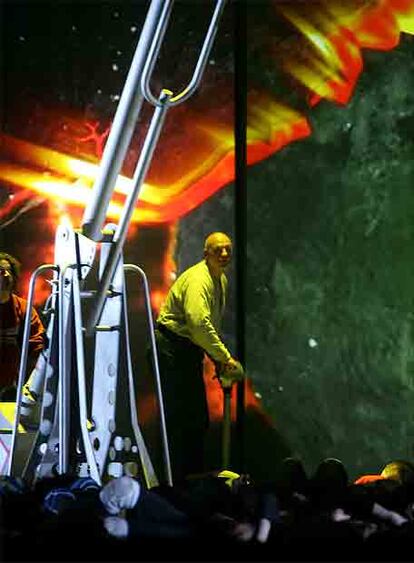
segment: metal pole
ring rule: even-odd
[[[93,190],[93,196],[85,210],[82,222],[82,231],[84,235],[96,241],[101,240],[101,231],[116,180],[119,174],[129,146],[143,102],[143,97],[140,87],[140,81],[154,33],[160,18],[169,19],[166,15],[172,8],[173,0],[152,0],[148,12],[125,84],[105,147],[97,178]]]
[[[99,288],[86,327],[86,331],[88,335],[92,334],[95,326],[97,325],[102,312],[107,292],[111,282],[120,257],[127,234],[129,224],[136,205],[140,190],[153,156],[160,133],[162,129],[168,108],[165,102],[169,99],[171,92],[167,90],[162,90],[159,100],[161,105],[156,107],[142,149],[133,178],[133,186],[129,194],[122,213],[119,224],[114,235],[113,243],[99,284]]]
[[[223,387],[223,415],[222,438],[222,469],[229,469],[230,463],[231,433],[231,399],[232,387]]]
[[[234,84],[234,97],[235,105],[234,116],[235,128],[234,132],[235,142],[235,231],[236,253],[235,259],[236,277],[236,334],[237,356],[242,365],[246,367],[246,284],[247,278],[246,263],[247,227],[247,144],[246,140],[247,116],[247,72],[246,59],[247,31],[246,0],[235,0],[233,5],[234,9],[234,65],[235,69]],[[236,441],[235,456],[235,463],[241,472],[244,472],[245,460],[245,409],[246,381],[244,377],[237,385],[236,417],[235,432]]]

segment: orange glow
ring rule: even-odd
[[[322,4],[308,5],[288,3],[275,4],[277,11],[296,29],[297,35],[287,40],[280,51],[274,50],[275,57],[279,59],[283,70],[306,89],[309,94],[309,103],[312,107],[322,99],[327,99],[344,105],[349,101],[363,67],[361,49],[389,50],[395,48],[399,42],[401,32],[414,33],[414,0],[384,0],[374,3],[351,2],[347,3],[337,0]]]
[[[292,142],[307,137],[312,132],[307,118],[296,111],[282,104],[273,101],[270,97],[253,91],[248,98],[247,154],[247,163],[250,165],[266,158]]]
[[[375,482],[377,481],[386,479],[387,478],[379,474],[368,474],[360,477],[355,480],[354,483],[356,485],[363,485],[369,483]]]
[[[35,306],[43,306],[51,292],[51,285],[47,280],[52,280],[53,276],[53,271],[48,271],[37,279],[35,291]],[[37,259],[32,265],[32,267],[26,267],[30,264],[25,263],[26,268],[21,274],[19,278],[18,289],[18,293],[23,296],[27,296],[32,271],[39,266],[39,262]],[[54,240],[49,240],[42,243],[41,249],[42,259],[42,263],[54,264]],[[32,246],[26,247],[26,249],[31,257],[37,257],[39,251],[38,246],[38,242],[34,241]]]
[[[205,357],[204,364],[204,380],[207,392],[209,415],[212,422],[222,421],[223,417],[223,392],[220,384],[217,378],[215,378],[215,370],[213,362],[207,357]],[[247,378],[246,381],[245,404],[246,409],[251,408],[260,408],[260,404],[254,393],[251,380]],[[236,418],[237,401],[236,386],[233,386],[231,400],[231,418],[234,422]]]
[[[161,287],[151,291],[151,304],[155,316],[157,316],[164,301],[171,285],[175,278],[176,269],[176,265],[173,257],[176,244],[177,226],[174,222],[169,225],[169,242],[168,247],[163,257],[163,261],[161,269]]]
[[[358,76],[362,69],[362,61],[360,51],[354,35],[346,29],[328,13],[314,13],[314,20],[294,11],[293,7],[280,9],[284,16],[302,35],[306,41],[300,54],[296,52],[291,53],[287,52],[282,63],[284,70],[307,88],[312,95],[311,105],[314,105],[316,97],[328,99],[343,103],[348,101]]]
[[[326,0],[322,2],[273,2],[295,33],[272,49],[274,61],[303,93],[311,109],[323,99],[343,105],[349,102],[363,68],[363,49],[389,50],[398,46],[401,32],[414,34],[414,0],[379,0],[375,2],[359,0]],[[153,287],[151,298],[154,311],[158,312],[172,281],[171,274],[175,272],[173,253],[176,242],[176,221],[199,206],[216,192],[234,180],[233,107],[218,108],[209,102],[206,114],[196,113],[183,104],[170,112],[146,182],[142,188],[129,232],[135,234],[139,224],[152,225],[167,223],[171,226],[169,244],[160,267],[160,280]],[[51,231],[63,216],[70,217],[76,227],[90,198],[109,128],[106,122],[99,133],[99,122],[85,123],[76,117],[58,115],[56,111],[54,116],[44,122],[60,123],[47,138],[47,147],[0,133],[0,181],[12,187],[14,192],[0,210],[0,218],[5,226],[8,216],[47,200],[48,212],[44,227]],[[269,157],[291,143],[308,137],[312,132],[308,117],[269,94],[252,90],[248,91],[247,147],[247,164],[252,165]],[[117,181],[107,216],[108,220],[119,220],[125,198],[131,189],[137,150],[133,148]],[[223,410],[223,393],[214,373],[212,361],[205,360],[205,380],[211,420],[221,422]],[[261,409],[249,378],[246,383],[246,408]],[[53,262],[53,242],[42,242],[42,262]],[[36,302],[42,304],[51,291],[47,282],[40,281],[40,289],[36,291]],[[154,411],[153,398],[148,398],[141,407],[143,418],[148,419]],[[236,393],[232,393],[232,420],[235,416]],[[27,289],[29,274],[23,273],[21,285]],[[28,248],[27,253],[37,255]]]
[[[98,164],[78,159],[62,153],[5,135],[0,135],[0,154],[4,159],[0,164],[0,180],[14,186],[29,190],[54,202],[84,208],[91,196],[91,192],[98,170]],[[151,224],[172,222],[193,210],[222,187],[234,180],[234,142],[232,130],[210,124],[202,127],[204,136],[209,139],[212,146],[216,143],[216,147],[195,167],[181,174],[174,183],[155,185],[149,182],[142,186],[137,207],[132,216],[132,223]],[[251,95],[249,106],[250,123],[248,127],[248,164],[253,164],[265,158],[291,142],[309,135],[310,129],[307,120],[294,111],[263,96]],[[125,197],[132,188],[132,179],[125,176],[119,175],[107,214],[108,220],[117,220],[121,215]],[[9,212],[13,205],[11,201],[8,206]]]
[[[306,90],[311,108],[324,98],[344,105],[349,101],[363,67],[362,48],[382,50],[392,49],[398,44],[401,32],[414,33],[414,0],[384,0],[374,3],[354,0],[345,3],[341,0],[333,0],[314,4],[275,2],[275,8],[296,32],[274,50],[275,62],[292,78]],[[224,118],[208,114],[202,116],[193,114],[180,106],[171,113],[166,123],[166,137],[170,139],[173,128],[175,144],[161,142],[148,176],[148,182],[143,185],[132,222],[150,225],[173,222],[196,208],[220,189],[234,180],[234,145],[231,108],[226,108]],[[4,218],[25,200],[31,192],[65,210],[67,206],[78,211],[79,218],[89,199],[99,166],[97,160],[101,154],[110,127],[104,125],[100,133],[98,121],[91,123],[69,117],[65,120],[60,116],[59,123],[64,125],[50,138],[53,145],[70,149],[75,147],[75,142],[88,144],[95,147],[96,155],[80,158],[5,135],[0,135],[0,180],[14,187],[24,190],[19,196],[9,200],[0,212],[0,217]],[[291,143],[310,135],[311,128],[307,117],[266,94],[250,91],[248,95],[247,160],[249,165],[259,162]],[[119,220],[126,194],[131,190],[134,155],[126,166],[129,177],[124,174],[119,176],[108,212],[108,220]],[[176,119],[182,120],[181,129],[176,127]]]
[[[0,135],[1,149],[1,153],[12,160],[21,161],[41,170],[63,175],[74,180],[81,178],[85,183],[92,184],[96,177],[99,169],[99,164],[78,159],[51,149],[43,147],[5,135]],[[120,175],[117,180],[115,187],[115,193],[127,195],[131,189],[132,185],[132,180],[124,176]],[[142,188],[145,192],[146,186],[145,182]]]
[[[158,313],[167,293],[167,291],[157,290],[153,290],[151,293],[151,303],[153,310],[157,313]]]
[[[98,165],[93,163],[80,160],[53,150],[7,136],[1,134],[1,156],[8,159],[0,162],[0,179],[8,184],[34,192],[55,202],[85,207],[91,195],[92,186],[98,171]],[[225,167],[221,165],[223,153],[222,149],[233,138],[229,134],[227,138],[223,137],[220,146],[206,159],[201,162],[198,168],[189,171],[174,183],[163,186],[156,186],[146,183],[142,186],[139,204],[132,217],[132,223],[152,224],[172,221],[197,206],[225,183],[231,181],[233,172],[231,161],[229,167],[224,156]],[[121,175],[118,179],[115,187],[113,200],[109,206],[107,215],[109,220],[118,220],[122,212],[124,197],[132,188],[132,179]],[[189,199],[187,189],[192,185],[191,196]],[[13,206],[12,199],[8,205],[9,211]],[[220,183],[212,181],[220,178]],[[202,193],[207,186],[207,191]]]
[[[87,179],[83,177],[75,181],[71,181],[67,179],[51,175],[49,172],[41,172],[21,167],[14,164],[0,163],[0,179],[5,182],[29,190],[47,198],[56,203],[62,203],[84,207],[89,199],[91,192],[91,186]],[[108,212],[108,218],[112,219],[116,219],[120,217],[122,209],[121,203],[112,202],[109,207]]]
[[[360,21],[355,25],[355,32],[361,47],[379,50],[387,50],[395,48],[398,45],[400,37],[400,32],[410,33],[414,33],[414,4],[412,0],[389,0],[380,2],[379,1],[378,5],[366,11]]]

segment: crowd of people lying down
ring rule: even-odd
[[[312,475],[308,476],[300,459],[287,458],[278,466],[273,482],[257,483],[250,476],[226,470],[190,477],[178,485],[170,486],[163,484],[148,490],[137,477],[123,476],[99,485],[89,477],[61,475],[39,479],[30,485],[19,477],[0,476],[0,556],[3,561],[84,561],[203,560],[207,561],[242,560],[409,560],[414,536],[414,465],[406,461],[398,460],[387,463],[376,475],[365,475],[351,482],[342,461],[332,458],[323,460]]]

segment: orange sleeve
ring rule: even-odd
[[[32,309],[31,325],[29,343],[29,353],[32,354],[39,352],[44,348],[45,340],[45,330],[39,315],[34,307]]]
[[[386,479],[384,476],[375,474],[367,474],[369,475],[364,475],[360,477],[354,481],[354,484],[359,485],[361,485],[373,482],[380,480]]]

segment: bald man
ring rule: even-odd
[[[220,337],[220,329],[226,301],[227,278],[224,272],[230,262],[232,253],[232,241],[225,233],[215,232],[207,237],[204,244],[204,256],[202,260],[182,273],[173,284],[162,307],[156,323],[156,339],[165,410],[173,476],[174,482],[181,481],[189,474],[199,473],[205,470],[203,459],[204,442],[203,438],[208,425],[208,409],[203,376],[203,358],[206,353],[215,363],[218,374],[235,374],[235,380],[240,376],[240,364],[232,356]]]

